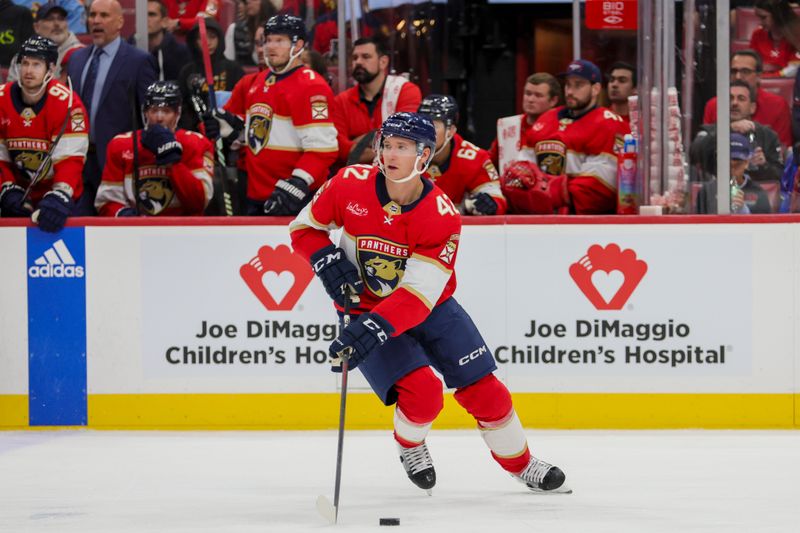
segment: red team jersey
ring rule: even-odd
[[[0,142],[0,183],[13,182],[26,189],[62,128],[69,109],[69,89],[58,81],[52,79],[47,85],[47,89],[38,103],[32,106],[23,103],[21,89],[15,81],[0,86]],[[81,195],[83,188],[82,173],[88,147],[88,125],[85,109],[77,94],[73,93],[72,107],[63,135],[54,150],[50,164],[44,170],[44,177],[31,192],[30,197],[35,204],[47,192],[57,187],[76,199]]]
[[[451,141],[451,150],[448,159],[440,166],[431,163],[426,175],[441,189],[446,193],[456,205],[461,205],[465,195],[474,195],[484,192],[490,195],[494,199],[498,206],[496,214],[501,215],[506,212],[506,201],[501,192],[497,172],[488,152],[465,140],[456,133]]]
[[[525,146],[534,150],[539,167],[548,175],[567,175],[565,202],[570,202],[575,214],[607,214],[616,213],[617,199],[617,153],[622,147],[624,135],[630,132],[622,119],[607,108],[597,107],[575,119],[568,116],[566,107],[562,106],[545,112],[527,133]],[[556,209],[562,206],[554,205]]]
[[[421,198],[408,206],[400,206],[389,198],[383,176],[374,165],[354,165],[344,168],[321,188],[315,197],[289,226],[293,248],[309,261],[312,254],[331,244],[329,232],[339,228],[343,229],[340,246],[353,264],[357,266],[365,285],[357,312],[375,311],[395,328],[395,336],[421,323],[435,306],[451,297],[456,288],[455,265],[461,226],[460,215],[447,195],[427,179],[423,179],[424,189]]]
[[[261,71],[254,77],[244,97],[227,102],[225,106],[226,110],[237,115],[245,121],[245,132],[246,148],[245,165],[248,173],[247,196],[250,200],[263,201],[269,198],[278,180],[296,176],[305,180],[313,191],[327,179],[331,164],[335,161],[337,152],[336,130],[333,124],[330,109],[333,99],[332,91],[324,79],[309,68],[299,67],[278,76],[269,70]]]
[[[176,140],[182,145],[183,151],[181,161],[170,166],[158,166],[155,162],[155,155],[141,144],[141,129],[137,133],[139,168],[139,210],[149,216],[189,215],[202,215],[213,194],[212,178],[214,162],[213,147],[208,139],[197,133],[180,129],[175,132]],[[95,201],[95,206],[100,216],[116,216],[121,209],[134,206],[133,184],[133,135],[129,132],[114,137],[108,145],[106,163]]]

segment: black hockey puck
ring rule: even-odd
[[[379,525],[384,526],[399,526],[400,524],[400,519],[398,518],[380,518],[379,521]]]

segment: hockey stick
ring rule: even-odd
[[[349,358],[352,353],[353,348],[349,346],[338,354],[342,360],[341,368],[342,374],[338,435],[337,456],[333,505],[324,495],[318,496],[316,503],[317,511],[332,524],[336,524],[338,520],[339,499],[341,480],[341,472],[343,453],[343,442],[345,422],[347,388],[349,364]],[[354,299],[350,285],[345,285],[343,289],[345,296],[343,322],[345,328],[350,324],[350,309]]]
[[[133,208],[138,216],[140,214],[139,205],[140,198],[139,167],[138,141],[137,130],[137,104],[136,106],[137,94],[134,80],[129,87],[129,99],[131,103],[132,137],[132,149],[133,153],[132,170],[132,191],[134,203]]]
[[[71,117],[73,102],[73,94],[71,78],[67,77],[69,93],[68,104],[65,118],[55,139],[40,163],[34,175],[25,191],[19,204],[24,205],[32,190],[44,177],[45,171],[52,159],[52,155],[55,149],[65,132],[68,123]]]
[[[206,18],[201,16],[198,20],[199,31],[201,39],[201,46],[205,75],[208,88],[209,106],[212,117],[217,108],[217,104],[214,84],[214,80],[207,35]],[[220,183],[222,190],[223,205],[225,216],[233,216],[233,208],[231,194],[228,185],[228,174],[223,142],[221,138],[215,142],[217,164],[221,167],[220,178]]]

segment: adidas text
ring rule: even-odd
[[[33,278],[79,278],[84,277],[84,269],[82,266],[66,265],[54,265],[48,264],[46,265],[38,266],[36,265],[29,267],[28,272],[29,276]]]

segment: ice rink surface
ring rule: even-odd
[[[0,532],[8,533],[35,531],[70,532],[221,532],[373,531],[506,533],[511,532],[647,532],[800,532],[800,431],[526,431],[534,454],[564,468],[573,495],[542,495],[530,493],[495,465],[477,431],[434,431],[427,438],[439,478],[431,498],[412,485],[401,468],[390,432],[347,432],[339,525],[330,527],[315,511],[316,496],[323,494],[332,499],[337,432],[182,432],[52,431],[0,432]],[[400,518],[400,526],[377,526],[381,517]]]

